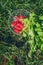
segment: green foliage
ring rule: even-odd
[[[43,65],[43,0],[26,0],[28,1],[24,0],[19,1],[21,0],[11,0],[13,1],[9,0],[2,0],[4,1],[0,0],[0,65],[2,65],[3,61],[3,59],[6,59],[8,61],[4,64],[7,65]],[[25,23],[25,28],[23,30],[21,35],[20,36],[15,34],[15,33],[11,31],[13,30],[11,30],[9,22],[11,22],[10,19],[10,18],[15,11],[17,10],[18,12],[18,9],[21,9],[29,11],[29,15],[26,11],[26,14],[28,14],[28,17],[25,19],[23,19],[24,25]]]

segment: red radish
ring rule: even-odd
[[[18,23],[15,21],[13,21],[11,25],[11,27],[13,27]]]
[[[16,16],[16,20],[12,22],[11,27],[12,27],[14,32],[18,33],[22,33],[21,32],[24,27],[24,23],[22,23],[22,20],[19,20],[27,17],[23,16]]]
[[[18,33],[22,32],[20,31],[15,28],[13,28],[13,31],[17,33]]]
[[[16,26],[22,29],[24,26],[25,25],[19,24]]]
[[[19,27],[14,28],[20,31],[23,30]]]

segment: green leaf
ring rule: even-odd
[[[39,19],[42,20],[43,20],[43,16],[39,16]]]

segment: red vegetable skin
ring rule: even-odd
[[[22,30],[24,26],[22,25],[24,24],[20,24],[18,23],[15,28],[12,29],[17,33],[20,33]]]
[[[17,30],[19,29],[13,28],[13,31],[17,33],[21,33],[21,31]]]
[[[11,27],[15,27],[13,26],[17,25],[17,21],[13,21],[11,25]]]
[[[21,32],[24,27],[24,23],[23,25],[22,20],[19,19],[26,18],[25,16],[16,16],[16,21],[13,21],[11,25],[11,27],[12,27],[14,32],[18,33],[22,33]],[[13,28],[14,27],[16,28]]]
[[[17,26],[22,28],[23,25],[24,27],[24,25],[21,21],[17,20],[17,21],[12,22],[11,27]]]

